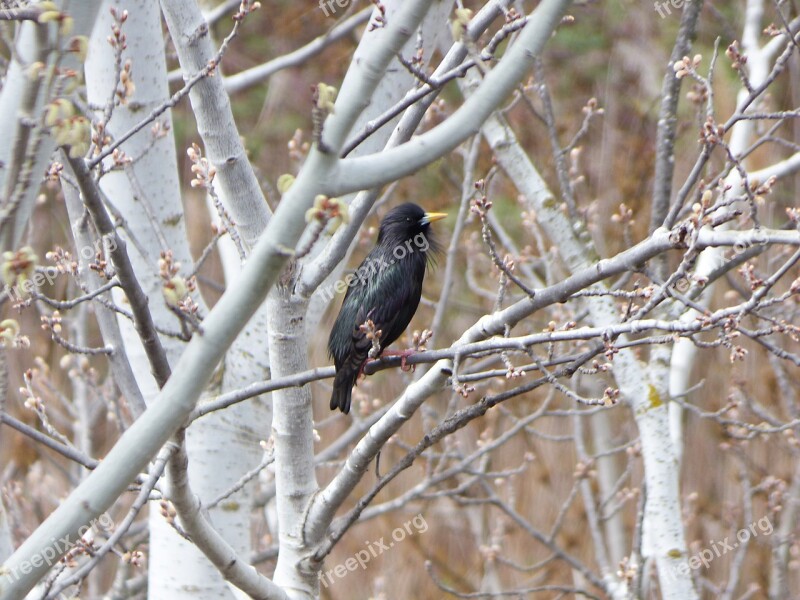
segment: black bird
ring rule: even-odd
[[[336,372],[330,404],[331,411],[339,408],[344,414],[350,411],[352,390],[372,347],[372,342],[361,326],[368,320],[373,321],[375,330],[380,330],[379,345],[381,352],[398,338],[409,324],[419,304],[426,267],[440,249],[430,230],[430,223],[446,217],[446,213],[427,213],[415,203],[405,203],[389,211],[380,224],[377,244],[347,281],[349,286],[328,341],[329,354],[334,360]]]

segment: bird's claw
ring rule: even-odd
[[[408,357],[412,356],[417,353],[416,349],[411,348],[401,351],[394,351],[384,352],[384,356],[399,356],[401,359],[401,370],[405,372],[414,372],[416,365],[414,364],[408,366],[407,361]]]
[[[416,364],[408,365],[406,361],[410,354],[405,353],[401,353],[401,370],[404,372],[415,372]],[[410,352],[413,353],[413,351]]]

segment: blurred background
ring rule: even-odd
[[[623,404],[602,411],[584,407],[550,385],[509,400],[431,449],[380,493],[373,504],[381,509],[351,530],[325,562],[329,570],[422,515],[426,527],[408,526],[404,539],[342,578],[334,576],[321,590],[325,599],[448,597],[445,587],[467,595],[482,590],[555,586],[511,597],[569,598],[571,586],[590,588],[580,570],[552,556],[551,543],[597,573],[596,547],[587,520],[584,483],[594,495],[614,567],[624,570],[614,553],[636,543],[643,493],[638,433],[629,408]],[[561,144],[566,145],[580,129],[591,97],[603,113],[591,119],[570,164],[579,214],[602,256],[611,256],[648,235],[660,90],[679,23],[679,11],[645,1],[580,2],[544,52],[544,76],[552,98]],[[720,598],[734,569],[739,576],[730,598],[765,598],[778,552],[772,538],[782,522],[787,541],[789,589],[799,599],[797,519],[781,520],[788,506],[795,511],[800,500],[796,425],[768,435],[752,435],[724,422],[689,411],[685,415],[681,492],[685,533],[695,553],[768,516],[775,533],[758,528],[744,551],[725,552],[694,572],[704,598]],[[311,138],[312,85],[341,82],[364,25],[298,66],[282,70],[232,95],[233,110],[245,144],[272,209],[278,203],[277,177],[297,173]],[[785,424],[799,417],[800,370],[790,361],[779,361],[754,342],[743,339],[744,359],[732,361],[730,348],[714,344],[702,350],[691,370],[692,392],[683,400],[708,414],[728,407],[724,417],[758,424],[760,406]],[[34,390],[47,402],[56,427],[68,433],[75,418],[63,400],[75,378],[90,383],[101,394],[114,394],[104,358],[70,355],[41,329],[36,306],[19,311],[6,303],[3,314],[17,319],[31,346],[9,351],[8,412],[35,428],[42,427],[19,392],[25,371],[32,370]],[[75,471],[67,461],[18,433],[5,429],[1,454],[3,493],[16,520],[17,537],[23,540],[75,484]],[[249,17],[225,57],[222,70],[228,76],[301,47],[368,5],[362,1],[327,15],[315,3],[272,1]],[[470,214],[456,249],[450,304],[435,339],[435,348],[447,347],[497,303],[498,274],[482,243],[480,221]],[[491,177],[487,192],[498,228],[517,247],[516,261],[547,278],[566,274],[557,257],[558,243],[535,230],[511,182],[493,171],[493,155],[483,141],[473,179]],[[379,220],[391,207],[408,200],[455,217],[461,197],[465,155],[462,148],[389,189],[359,235],[348,265],[353,269],[374,244]],[[385,472],[453,408],[518,385],[520,380],[499,377],[477,383],[466,399],[452,392],[434,396],[381,452],[380,469]],[[530,79],[523,97],[510,98],[507,119],[552,190],[560,189],[541,102]],[[214,235],[202,190],[190,189],[191,165],[184,150],[199,139],[187,102],[173,109],[187,221],[194,257],[198,258]],[[717,39],[721,53],[743,32],[744,2],[705,2],[693,51],[703,57],[698,71],[706,72]],[[54,184],[42,191],[30,232],[31,245],[41,259],[58,245],[70,250],[72,242],[61,191]],[[674,182],[678,188],[697,160],[704,107],[694,100],[691,80],[681,90]],[[393,401],[425,368],[415,371],[385,370],[362,380],[354,391],[354,420],[361,420]],[[477,449],[496,440],[537,410],[541,414],[469,468],[432,485],[410,502],[389,503]],[[320,451],[346,432],[351,419],[329,412],[330,381],[313,383]],[[413,331],[430,327],[448,259],[444,255],[426,280],[423,303],[397,349],[411,347]],[[780,228],[786,221],[786,208],[797,207],[798,176],[780,181],[759,213],[764,226]],[[752,170],[795,153],[799,124],[790,118],[770,135],[783,143],[766,143],[749,157]],[[790,110],[800,104],[800,63],[792,59],[765,98],[770,110]],[[714,106],[721,120],[732,113],[741,82],[726,59],[714,72]],[[583,319],[578,303],[552,306],[523,322],[517,335]],[[324,345],[343,296],[337,294],[327,305],[309,349],[311,367],[330,364]],[[218,257],[213,253],[198,273],[199,289],[210,308],[225,288]],[[253,508],[253,533],[263,572],[272,574],[271,538],[261,505]],[[99,458],[119,435],[112,412],[100,409],[91,418]],[[422,129],[434,126],[463,102],[456,82],[451,82],[427,115]],[[730,302],[747,284],[739,273],[733,272],[715,288],[711,308]],[[601,393],[614,380],[603,373],[575,375],[575,388]],[[345,455],[341,453],[318,469],[322,486],[338,471]],[[437,236],[447,249],[455,218],[434,224]],[[45,292],[53,298],[67,298],[68,285],[62,276]],[[622,202],[634,212],[629,228],[612,219]],[[612,495],[602,496],[598,478],[617,474]],[[768,273],[781,255],[766,253],[755,262]],[[90,323],[88,345],[101,343],[89,309],[82,309]],[[230,30],[229,18],[222,18],[212,28],[218,41]],[[710,173],[723,169],[722,153],[712,156]],[[374,474],[365,478],[352,503],[374,483]],[[647,278],[635,273],[625,289],[645,284]],[[765,24],[776,17],[772,3],[766,3]],[[496,496],[515,511],[512,515],[492,499]],[[798,323],[796,299],[788,321]],[[796,335],[785,350],[800,351]],[[637,355],[647,361],[649,346],[641,346]],[[511,289],[506,305],[522,295]],[[644,597],[660,598],[655,586]],[[268,437],[267,425],[254,444]],[[795,17],[794,4],[781,3]],[[145,68],[134,66],[133,81]],[[758,123],[762,133],[772,122]]]

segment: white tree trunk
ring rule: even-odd
[[[46,96],[47,86],[43,79],[29,76],[29,67],[36,62],[53,64],[56,57],[56,24],[38,25],[31,22],[23,22],[14,45],[14,52],[0,92],[0,114],[5,116],[0,122],[0,166],[0,199],[4,203],[0,233],[0,244],[4,250],[18,247],[30,219],[39,190],[39,180],[46,170],[55,149],[55,140],[41,128],[41,117],[45,104],[53,99]],[[99,11],[99,2],[80,2],[68,7],[74,26],[70,36],[90,36]],[[81,66],[73,54],[65,53],[60,66],[80,70]],[[62,45],[68,40],[62,39]]]
[[[640,433],[647,486],[647,498],[644,527],[647,534],[643,555],[656,559],[664,599],[687,600],[697,597],[687,567],[681,576],[678,569],[687,563],[688,550],[683,533],[680,507],[678,465],[669,434],[666,387],[659,389],[653,382],[663,381],[660,376],[664,368],[654,364],[646,365],[637,360],[631,350],[621,349],[613,360],[613,374],[624,397],[630,405]],[[598,258],[594,249],[589,245],[580,241],[570,221],[527,156],[516,141],[516,137],[499,116],[493,114],[484,125],[482,131],[494,150],[500,164],[524,195],[527,203],[537,216],[537,220],[551,240],[557,240],[561,256],[573,274],[592,265]],[[610,326],[618,321],[617,311],[612,299],[606,295],[590,299],[587,306],[592,323],[598,327]],[[603,575],[616,597],[624,598],[628,592],[612,571]],[[602,289],[602,284],[595,284],[595,289]],[[477,77],[474,73],[467,80]]]
[[[134,234],[127,240],[129,253],[141,285],[150,299],[149,308],[156,324],[167,330],[180,331],[180,324],[163,301],[158,266],[160,251],[170,249],[186,275],[191,270],[193,263],[189,249],[180,194],[176,153],[170,115],[168,111],[158,119],[167,125],[169,134],[155,141],[147,127],[121,146],[128,156],[137,158],[128,171],[111,173],[102,179],[101,186],[126,221],[126,229]],[[115,108],[108,129],[113,135],[120,135],[141,120],[142,116],[169,98],[158,1],[119,2],[106,0],[94,37],[87,67],[87,88],[91,102],[104,105],[115,86],[113,54],[106,41],[112,21],[108,8],[127,9],[129,15],[124,27],[128,48],[122,59],[130,58],[133,65],[132,76],[137,89],[129,103]],[[178,536],[156,509],[150,515],[149,597],[170,599],[216,597],[228,594],[228,588],[216,569],[195,546]],[[190,482],[201,499],[208,502],[233,485],[243,473],[257,464],[260,457],[257,441],[226,423],[222,425],[217,414],[201,420],[187,431]],[[245,557],[250,551],[249,521],[249,502],[243,492],[238,492],[210,511],[210,518],[225,534],[227,541]],[[136,332],[125,318],[120,321],[131,362],[146,400],[150,402],[159,390]],[[184,348],[184,343],[168,336],[160,336],[169,361],[174,365]],[[225,416],[235,421],[237,416],[252,421],[248,404],[243,404]],[[130,180],[129,173],[136,179],[134,186]],[[138,188],[140,196],[132,192]]]
[[[745,24],[742,36],[742,49],[747,58],[749,80],[752,87],[756,88],[762,85],[769,73],[769,55],[765,48],[760,48],[758,42],[763,14],[763,0],[749,0],[745,16]],[[675,342],[671,358],[669,374],[669,391],[672,398],[684,397],[689,388],[692,368],[695,363],[698,349],[692,341],[686,338],[682,338]],[[737,156],[746,151],[750,143],[755,126],[754,121],[745,119],[733,124],[729,146],[732,155]],[[698,258],[694,272],[697,277],[706,277],[716,268],[723,264],[726,248],[710,248],[703,251]],[[682,454],[683,444],[683,408],[675,403],[670,403],[670,419],[671,433],[680,458]],[[737,169],[733,169],[725,179],[725,184],[731,187],[728,193],[730,197],[740,196],[743,190],[741,175]],[[710,282],[696,302],[701,306],[708,306],[714,291],[714,282]],[[737,108],[741,108],[751,93],[743,87],[737,95]],[[700,315],[695,309],[689,309],[681,317],[682,322],[690,322]],[[723,223],[717,230],[729,229],[729,223]]]

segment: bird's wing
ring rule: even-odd
[[[336,321],[331,331],[328,347],[338,369],[346,361],[365,360],[372,344],[358,327],[368,319],[372,320],[377,329],[381,330],[380,345],[382,350],[395,341],[405,330],[418,307],[425,270],[425,256],[420,253],[411,254],[404,260],[395,260],[391,251],[378,245],[364,260],[353,275]]]
[[[417,309],[421,295],[422,279],[424,272],[424,263],[420,264],[422,272],[414,273],[408,267],[411,263],[397,263],[389,265],[384,264],[368,277],[349,289],[343,305],[352,304],[354,309],[350,321],[354,326],[352,341],[357,353],[368,353],[371,345],[364,332],[359,330],[359,326],[368,319],[372,320],[376,328],[381,330],[380,345],[382,350],[395,341],[405,330]]]
[[[367,340],[364,332],[358,330],[358,326],[368,319],[372,320],[376,328],[381,330],[380,343],[381,349],[386,348],[400,336],[409,324],[418,306],[421,293],[421,279],[413,277],[395,265],[386,269],[366,286],[355,319],[356,329],[352,335],[357,347],[366,344],[368,352],[371,342]]]

